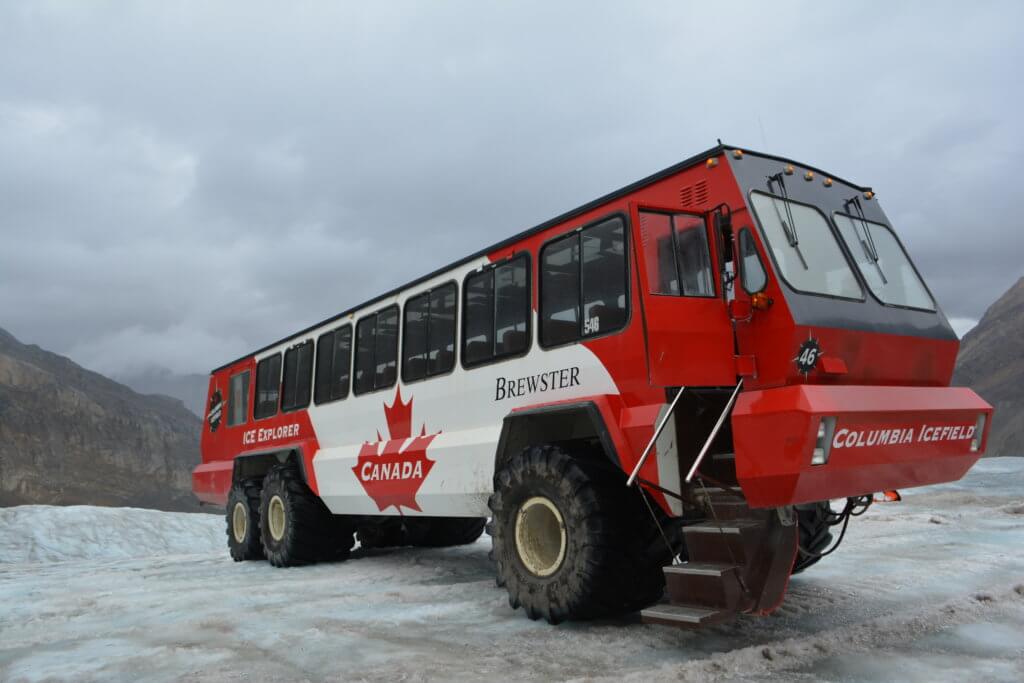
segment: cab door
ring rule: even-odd
[[[733,330],[722,288],[721,260],[708,216],[700,211],[632,204],[630,208],[636,248],[648,354],[649,379],[652,384],[662,386],[730,386],[736,383]]]

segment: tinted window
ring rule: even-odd
[[[388,387],[395,383],[397,376],[398,336],[398,306],[393,306],[359,320],[356,330],[356,356],[354,385],[353,390],[357,394]]]
[[[282,384],[282,390],[281,409],[287,411],[307,407],[310,402],[314,351],[313,342],[310,340],[297,345],[286,351],[284,358],[284,374]]]
[[[551,346],[621,329],[628,319],[628,299],[625,227],[621,219],[613,218],[562,238],[545,246],[541,253],[541,297],[540,308],[542,345]]]
[[[457,291],[456,285],[452,283],[431,291],[429,299],[429,330],[427,350],[428,357],[427,374],[432,375],[445,373],[453,369],[455,362],[455,354]]]
[[[864,279],[877,298],[884,303],[930,310],[935,310],[935,303],[892,230],[886,225],[851,216],[835,214],[836,223]]]
[[[755,191],[751,196],[751,204],[759,221],[778,272],[793,289],[801,292],[856,299],[863,299],[863,292],[852,271],[826,218],[816,208]]]
[[[404,311],[402,379],[408,382],[447,372],[454,366],[456,288],[455,284],[448,284],[407,300]]]
[[[411,381],[424,378],[427,373],[427,347],[429,304],[429,295],[426,293],[409,299],[405,305],[404,312],[403,345],[403,362],[402,375],[404,381]]]
[[[468,276],[464,286],[465,297],[463,347],[463,363],[469,366],[523,353],[529,348],[530,293],[529,258],[524,254],[499,265]]]
[[[463,343],[463,361],[467,366],[485,362],[493,357],[494,321],[493,270],[487,270],[481,273],[471,275],[466,279],[464,287],[465,297]]]
[[[231,377],[229,383],[229,391],[227,425],[232,426],[245,423],[247,420],[249,392],[250,371],[245,371]]]
[[[711,263],[706,224],[702,217],[683,213],[671,214],[648,211],[640,211],[640,227],[641,241],[646,263],[648,291],[655,294],[698,296],[710,297],[715,295],[713,271]]]
[[[583,337],[622,328],[626,321],[627,278],[624,227],[622,220],[613,219],[584,230],[580,233],[581,247],[581,284],[583,311]]]
[[[341,399],[348,395],[349,387],[349,369],[351,361],[351,345],[352,329],[350,324],[320,336],[317,345],[316,378],[314,397],[315,402],[319,404]]]
[[[281,355],[277,354],[259,361],[257,367],[256,390],[256,399],[254,407],[254,418],[258,419],[275,415],[278,411],[281,368]]]
[[[745,228],[739,233],[739,247],[741,266],[741,283],[747,292],[752,294],[762,291],[767,283],[767,276],[754,242],[753,238],[749,230]]]
[[[540,309],[541,321],[540,336],[542,344],[550,346],[574,340],[580,337],[579,312],[580,284],[578,235],[574,234],[566,238],[550,244],[543,249],[540,260],[541,296]]]

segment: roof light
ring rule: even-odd
[[[792,175],[794,172],[794,168],[792,165],[788,165],[784,167],[784,171],[786,175]]]
[[[833,180],[830,178],[826,177],[823,181],[823,185],[826,187],[831,187],[833,184]]]
[[[736,159],[742,159],[743,155],[743,151],[738,149],[734,150],[733,151],[733,157]]]
[[[874,193],[873,192],[869,190],[864,193],[864,195],[865,199],[869,200],[873,198],[874,197]]]
[[[707,159],[706,164],[707,168],[712,168],[716,166],[717,166],[718,162],[717,158],[711,158]]]
[[[804,176],[805,181],[809,181],[813,180],[814,176],[814,173],[810,171],[807,171]]]

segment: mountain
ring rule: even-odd
[[[25,345],[0,328],[0,506],[35,503],[131,506],[175,511],[200,509],[190,490],[190,469],[198,463],[201,421],[178,400],[164,396],[138,394],[126,386],[78,366],[69,359],[32,345]]]
[[[206,398],[209,380],[209,374],[177,374],[165,368],[149,368],[145,370],[131,373],[113,375],[112,379],[121,383],[141,394],[161,394],[181,400],[189,410],[201,418],[205,416]]]
[[[1024,455],[1024,278],[1021,278],[989,308],[976,326],[963,338],[954,377],[954,384],[969,386],[996,408],[988,444],[988,455]]]

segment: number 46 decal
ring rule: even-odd
[[[797,356],[793,360],[795,361],[798,371],[806,376],[810,371],[814,369],[822,353],[817,339],[810,337],[802,343],[798,350]]]

